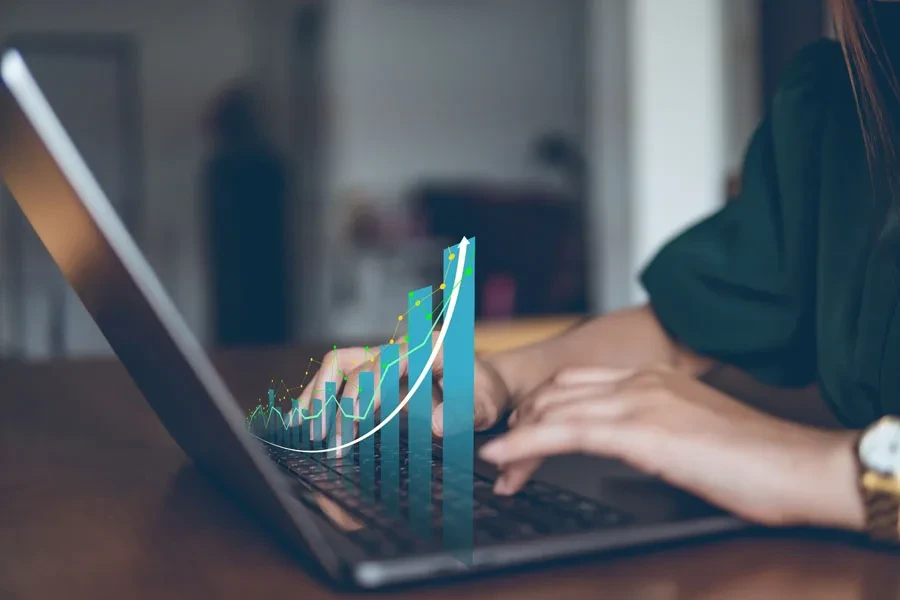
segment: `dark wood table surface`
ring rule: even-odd
[[[313,600],[341,595],[305,573],[303,557],[293,556],[270,540],[262,529],[194,470],[185,455],[168,436],[118,362],[101,360],[34,365],[0,364],[0,599],[98,598],[226,598],[289,597]],[[617,556],[594,558],[575,563],[445,584],[414,587],[384,595],[408,599],[473,597],[497,600],[542,598],[719,599],[900,599],[900,555],[874,552],[845,539],[770,531]],[[271,379],[297,374],[320,349],[234,352],[217,356],[217,362],[239,398],[256,399]]]

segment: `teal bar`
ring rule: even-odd
[[[375,409],[372,402],[374,393],[374,372],[361,372],[359,386],[359,399],[361,418],[358,423],[358,437],[361,438],[373,429]],[[374,451],[374,442],[375,434],[359,442],[360,486],[361,492],[371,497],[374,490],[374,470],[375,466]]]
[[[325,411],[324,426],[326,434],[326,448],[336,448],[336,436],[337,428],[336,421],[337,409],[336,386],[335,382],[327,382],[325,385]],[[332,452],[329,452],[325,455],[331,459],[337,455]]]
[[[284,445],[286,435],[285,426],[285,420],[282,414],[280,407],[276,407],[274,410],[275,413],[272,418],[275,430],[275,436],[274,443],[280,445]]]
[[[443,430],[443,475],[445,482],[453,481],[454,494],[450,497],[445,493],[442,507],[442,519],[443,539],[445,548],[466,564],[471,564],[473,543],[473,488],[474,438],[474,374],[475,240],[471,239],[466,250],[463,276],[458,287],[455,308],[444,339]],[[445,306],[449,309],[459,262],[460,246],[445,249],[444,255],[445,287],[444,294]]]
[[[354,404],[354,399],[351,397],[345,397],[341,399],[341,433],[340,446],[353,440],[356,418],[356,412]],[[342,452],[342,455],[353,454],[350,452]],[[346,450],[352,450],[352,446]]]
[[[266,427],[267,434],[266,435],[266,439],[271,442],[275,442],[275,426],[274,399],[275,389],[268,389],[268,409],[266,415],[267,424]]]
[[[311,446],[314,448],[320,447],[322,440],[321,424],[322,422],[322,401],[318,399],[313,399],[311,404],[310,435]]]
[[[432,350],[431,328],[432,324],[432,287],[426,287],[410,293],[409,300],[408,334],[409,355],[408,359],[410,383],[417,381],[421,374],[425,373],[422,383],[410,400],[408,406],[409,486],[409,519],[413,529],[427,535],[431,530],[432,393],[432,372],[426,365]]]
[[[354,405],[354,398],[350,397],[345,397],[341,399],[341,429],[340,446],[354,439],[355,412]],[[348,487],[352,488],[354,484],[352,480],[352,473],[354,450],[354,446],[340,450],[341,462],[346,483]]]
[[[291,399],[290,427],[291,435],[291,440],[290,447],[293,449],[300,449],[300,411],[298,399]]]
[[[309,416],[314,413],[310,412],[304,415],[304,411],[301,407],[301,411],[300,415],[302,420],[300,430],[300,447],[304,449],[309,449],[311,438],[311,421]]]
[[[254,411],[253,416],[250,420],[249,426],[251,434],[262,439],[266,439],[266,435],[265,414],[262,405],[260,405],[257,410]]]
[[[399,414],[384,425],[380,431],[381,473],[381,500],[387,512],[399,514],[399,443],[400,421]],[[399,358],[399,345],[393,344],[381,347],[380,360],[381,383],[380,394],[381,398],[380,417],[383,422],[397,407],[399,403],[399,371],[397,363]]]

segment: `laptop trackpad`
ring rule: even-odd
[[[547,482],[633,513],[637,512],[640,520],[652,522],[688,519],[723,514],[719,510],[691,495],[677,489],[656,478],[648,476],[617,461],[587,456],[563,456],[549,458],[536,473],[535,479]]]

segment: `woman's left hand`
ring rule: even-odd
[[[696,495],[744,519],[771,526],[814,525],[859,530],[863,525],[863,508],[856,486],[857,477],[852,433],[820,430],[777,419],[751,408],[693,378],[662,367],[636,371],[588,368],[565,370],[520,406],[510,419],[512,430],[482,447],[481,457],[499,466],[501,474],[494,490],[502,494],[516,493],[540,464],[541,459],[552,455],[578,453],[611,456]]]

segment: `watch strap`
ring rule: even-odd
[[[863,488],[863,496],[866,514],[866,529],[869,536],[872,540],[881,543],[895,544],[900,543],[900,498],[893,494],[881,491],[870,490]]]

